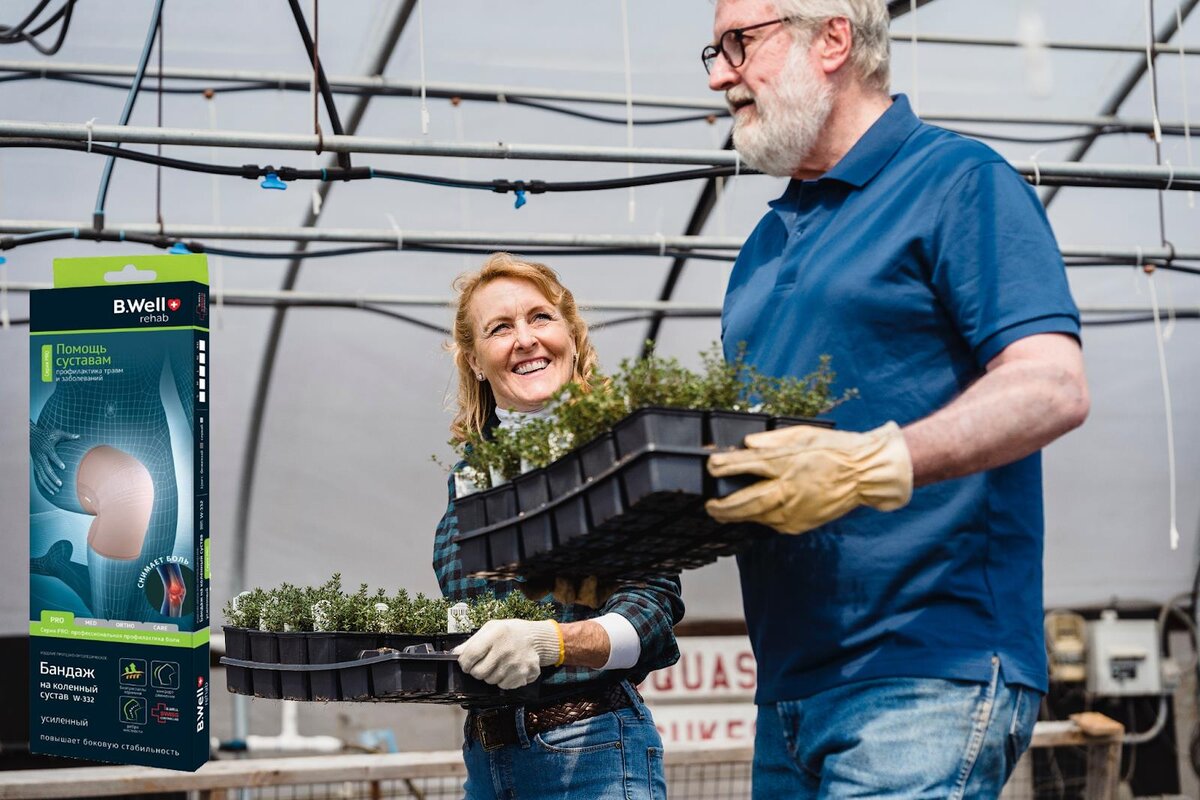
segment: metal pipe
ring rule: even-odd
[[[276,302],[297,305],[309,303],[325,303],[330,305],[383,306],[451,310],[454,298],[413,295],[377,294],[342,294],[331,292],[318,292],[245,289],[227,292],[224,296],[232,304],[244,301]],[[663,312],[669,314],[719,316],[722,310],[720,305],[653,301],[616,301],[602,300],[594,302],[580,302],[580,311],[600,314],[613,313],[654,313]],[[1110,305],[1080,306],[1080,312],[1086,314],[1149,314],[1154,310],[1148,306]],[[52,288],[50,282],[11,282],[6,287],[9,291],[19,293]],[[1200,314],[1200,305],[1176,304],[1173,308],[1177,314],[1183,312]],[[1167,312],[1164,307],[1159,313],[1165,317]]]
[[[425,141],[342,135],[325,135],[321,141],[316,135],[103,125],[93,125],[90,137],[92,141],[265,149],[341,152],[529,160],[550,160],[669,164],[734,165],[737,161],[735,154],[727,151],[710,151],[695,149],[552,145],[532,145],[480,142],[470,143]],[[0,136],[43,138],[86,142],[89,138],[88,125],[72,123],[43,123],[5,120],[0,122]]]
[[[1018,40],[993,37],[930,34],[926,33],[916,36],[916,44],[936,44],[1015,48],[1026,47],[1026,43]],[[1132,44],[1077,41],[1047,41],[1038,43],[1039,47],[1062,50],[1094,52],[1113,52],[1145,54],[1147,48],[1145,44]],[[1161,42],[1155,45],[1155,49],[1158,54],[1179,55],[1180,48]],[[913,38],[910,34],[894,33],[890,35],[891,42],[902,43],[912,43]],[[1184,55],[1200,55],[1200,48],[1185,48],[1183,50]]]
[[[426,95],[470,99],[499,100],[508,97],[617,105],[626,105],[626,94],[618,93],[488,84],[427,82]],[[273,83],[280,89],[310,90],[311,75],[292,72],[173,67],[162,70],[163,79],[224,83]],[[0,60],[0,73],[30,73],[38,75],[74,75],[96,77],[133,77],[133,70],[129,66],[71,62]],[[327,78],[333,91],[420,96],[420,86],[418,82],[368,76],[331,76]],[[722,100],[649,95],[633,95],[633,104],[637,106],[722,112],[728,110]],[[146,77],[158,77],[158,71],[148,68]]]
[[[739,161],[737,153],[721,150],[487,143],[430,142],[345,135],[329,135],[323,139],[325,151],[528,160],[551,160],[634,163],[697,164],[734,167]],[[229,147],[262,149],[315,150],[319,141],[316,135],[97,125],[90,132],[85,124],[28,122],[0,120],[0,137],[28,137],[70,141],[85,141]],[[1012,162],[1015,169],[1028,177],[1044,179],[1084,178],[1102,180],[1155,181],[1178,184],[1200,180],[1200,169],[1114,164],[1042,163]]]
[[[474,84],[429,83],[427,94],[434,97],[440,96],[496,102],[511,97],[556,101],[624,105],[626,101],[624,94],[567,90],[548,88]],[[923,120],[934,122],[1094,127],[1120,126],[1139,133],[1153,130],[1149,119],[1124,119],[1113,116],[1031,116],[961,112],[922,113]],[[162,73],[165,79],[245,83],[273,83],[281,90],[310,91],[311,76],[297,73],[186,68],[165,68]],[[98,64],[0,60],[0,73],[28,73],[38,75],[75,75],[93,77],[132,77],[134,71],[130,67]],[[334,92],[345,91],[361,94],[417,97],[421,93],[418,83],[385,78],[332,77],[328,78]],[[705,111],[725,115],[728,111],[724,101],[717,99],[705,100],[676,97],[634,95],[633,105]],[[1183,122],[1159,121],[1164,130],[1182,130]],[[147,77],[157,77],[157,71],[147,69]]]
[[[639,248],[650,250],[655,257],[660,246],[674,249],[738,251],[745,241],[740,237],[603,234],[506,233],[459,231],[402,231],[404,242],[413,244],[483,246],[502,248],[540,247],[617,248]],[[166,223],[161,234],[170,239],[217,239],[228,240],[334,242],[372,244],[396,244],[397,231],[390,229],[262,227]],[[1059,246],[1064,258],[1084,258],[1128,260],[1131,266],[1138,261],[1200,261],[1200,250],[1173,250],[1158,246]],[[0,234],[20,234],[79,229],[81,239],[87,239],[88,225],[72,221],[0,219]],[[131,223],[112,226],[111,230],[152,235],[160,234],[158,223]]]

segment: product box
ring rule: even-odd
[[[208,320],[207,267],[203,254],[62,259],[54,261],[54,288],[30,293],[30,743],[32,752],[193,771],[208,760],[209,746]]]

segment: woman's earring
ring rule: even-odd
[[[477,380],[481,382],[484,380],[484,375],[482,371],[476,373]]]

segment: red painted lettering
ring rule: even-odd
[[[756,663],[753,654],[748,652],[744,652],[739,654],[737,658],[737,668],[739,676],[738,687],[742,689],[754,689],[756,686]]]
[[[730,685],[721,656],[718,654],[716,658],[715,666],[712,681],[712,689],[715,690],[721,688],[729,689]]]
[[[681,673],[681,680],[684,688],[694,691],[700,689],[703,683],[703,678],[701,660],[701,655],[697,652],[694,656],[694,665],[692,669],[692,680],[689,680],[688,657],[686,656],[682,657],[678,663]]]

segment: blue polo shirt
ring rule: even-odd
[[[748,361],[766,374],[803,376],[815,369],[822,354],[831,354],[837,392],[854,386],[861,394],[829,414],[843,430],[866,431],[893,419],[903,426],[942,408],[968,387],[1006,346],[1028,335],[1056,332],[1079,336],[1079,319],[1052,231],[1035,193],[999,155],[983,144],[918,121],[902,94],[836,166],[817,180],[793,180],[746,241],[732,272],[722,314],[722,338],[727,358],[745,341]],[[1000,468],[915,489],[910,505],[888,514],[864,507],[805,535],[770,537],[739,558],[744,607],[758,663],[757,703],[802,698],[841,684],[882,677],[929,677],[987,682],[997,655],[1005,681],[1047,690],[1042,618],[1043,506],[1039,453]]]

